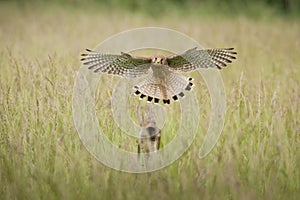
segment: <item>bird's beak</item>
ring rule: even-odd
[[[158,63],[158,64],[162,62],[162,58],[157,58],[156,63]]]

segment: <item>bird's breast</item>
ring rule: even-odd
[[[158,65],[155,64],[151,66],[153,73],[154,76],[159,79],[164,80],[168,77],[167,76],[170,72],[167,65],[160,65],[162,64]]]

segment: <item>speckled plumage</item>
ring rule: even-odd
[[[188,72],[202,68],[211,68],[222,69],[235,58],[236,53],[233,48],[213,49],[199,49],[196,47],[185,52],[179,55],[175,55],[168,57],[161,56],[147,57],[134,57],[129,54],[121,52],[121,55],[105,54],[87,49],[88,53],[82,54],[83,58],[81,59],[84,65],[87,65],[89,69],[95,72],[105,73],[119,76],[127,78],[135,78],[145,76],[145,77],[140,83],[135,86],[135,94],[140,96],[140,98],[147,98],[147,101],[157,103],[161,100],[166,104],[170,104],[171,100],[178,101],[178,97],[183,97],[185,90],[189,91],[193,88],[192,78],[186,77],[177,72]]]

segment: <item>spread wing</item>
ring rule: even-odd
[[[83,64],[88,66],[88,69],[92,70],[97,73],[97,72],[110,74],[117,75],[123,77],[129,78],[133,78],[141,76],[147,74],[150,67],[151,59],[149,58],[135,58],[128,54],[122,52],[121,55],[105,54],[94,51],[87,49],[86,49],[88,53],[82,54],[80,55],[84,57],[80,60],[84,63]]]
[[[187,51],[180,55],[178,55],[172,56],[167,58],[168,65],[170,70],[177,71],[186,72],[194,70],[201,68],[214,68],[221,69],[227,66],[227,64],[232,62],[233,59],[237,59],[235,55],[238,53],[234,51],[234,48],[211,49],[207,49],[203,50],[199,49],[197,49],[197,47]]]

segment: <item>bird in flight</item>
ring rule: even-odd
[[[186,77],[178,72],[188,72],[203,68],[210,68],[221,69],[225,67],[235,59],[237,52],[232,48],[208,49],[199,49],[196,47],[186,51],[182,54],[169,56],[136,57],[122,51],[120,55],[100,53],[86,48],[87,53],[81,54],[82,58],[81,60],[83,64],[88,66],[89,69],[96,73],[103,73],[115,75],[126,78],[132,78],[145,77],[138,84],[134,86],[135,91],[134,94],[140,96],[140,100],[146,98],[148,102],[159,103],[160,99],[165,104],[169,104],[173,101],[178,101],[179,97],[185,97],[184,91],[190,91],[194,85],[192,77]]]

